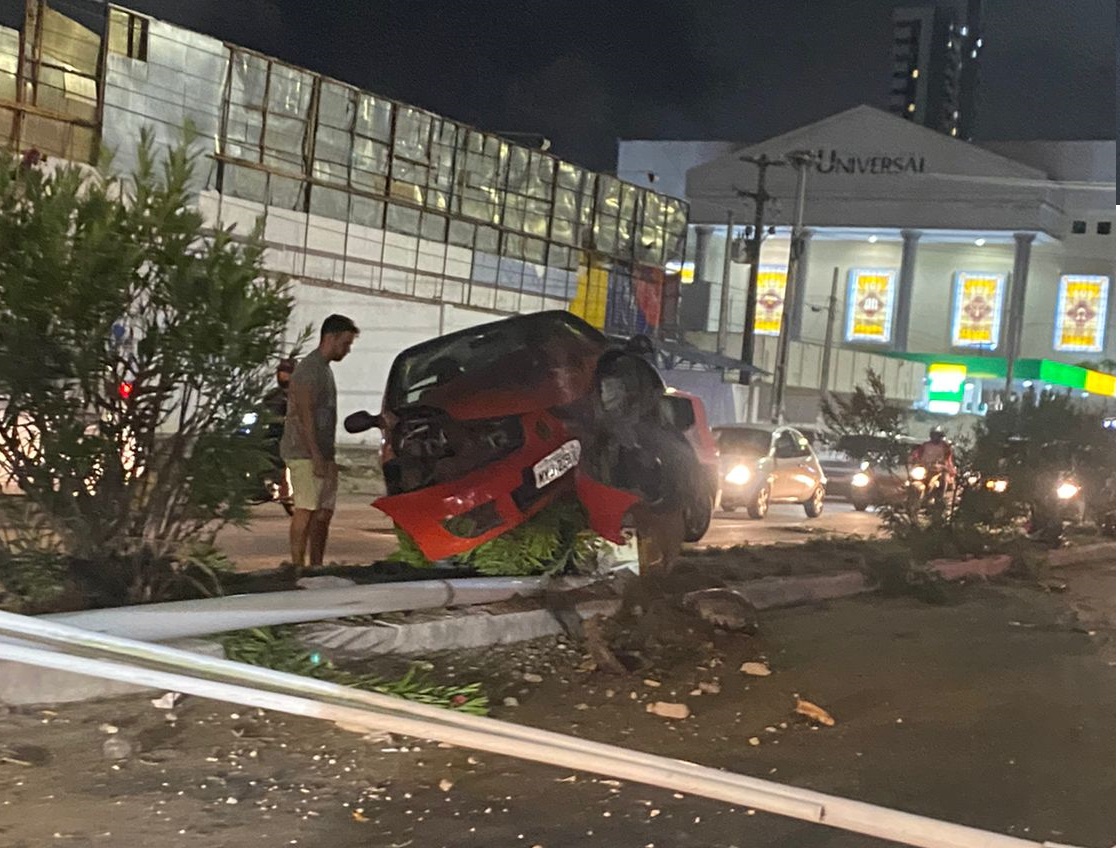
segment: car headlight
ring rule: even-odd
[[[1004,493],[1007,489],[1009,484],[1007,480],[1003,479],[992,479],[985,482],[985,486],[987,489],[996,493]]]
[[[725,481],[733,485],[744,485],[750,480],[752,475],[748,466],[740,464],[733,467],[725,476]]]
[[[853,475],[851,479],[851,486],[858,488],[862,488],[867,487],[870,483],[870,476],[862,471]]]
[[[921,481],[925,479],[927,475],[927,471],[924,467],[918,466],[910,469],[910,478],[916,481]]]
[[[250,412],[243,415],[241,421],[241,425],[244,427],[252,427],[257,423],[259,415],[254,412]]]
[[[1069,500],[1076,496],[1080,491],[1080,487],[1072,482],[1064,481],[1058,487],[1056,493],[1059,499],[1064,500]]]

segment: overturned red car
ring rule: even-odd
[[[352,434],[378,426],[383,434],[381,459],[388,494],[375,502],[433,561],[461,554],[512,529],[559,498],[574,493],[586,508],[592,529],[609,540],[621,542],[628,512],[640,501],[662,510],[681,510],[687,539],[698,540],[708,527],[718,486],[718,454],[699,399],[668,388],[646,356],[653,351],[647,338],[615,343],[578,317],[560,310],[506,318],[426,341],[399,353],[391,368],[379,416],[360,411],[347,417],[345,427]]]

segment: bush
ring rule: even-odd
[[[196,160],[187,137],[159,162],[149,133],[142,134],[136,172],[127,180],[73,166],[0,167],[0,464],[22,492],[31,513],[42,523],[62,556],[87,565],[90,578],[107,577],[106,593],[119,603],[154,599],[171,591],[190,564],[189,549],[208,542],[224,523],[246,521],[248,502],[268,461],[258,442],[235,434],[243,415],[257,408],[272,380],[274,363],[290,349],[284,342],[292,307],[288,281],[264,273],[259,231],[242,244],[228,231],[209,232],[189,196]]]

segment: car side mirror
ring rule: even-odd
[[[363,410],[348,415],[344,420],[344,428],[348,433],[355,434],[363,432],[373,428],[384,429],[384,420],[381,415],[375,415]]]

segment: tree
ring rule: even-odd
[[[898,462],[900,440],[905,431],[906,410],[890,401],[887,396],[885,383],[880,375],[869,367],[866,372],[866,386],[856,385],[850,397],[845,398],[833,392],[821,402],[822,417],[833,443],[846,436],[881,436],[887,439],[872,449],[869,459],[873,464],[889,467]]]
[[[187,137],[159,158],[149,133],[143,133],[135,172],[127,180],[71,165],[0,167],[0,462],[26,498],[3,498],[9,508],[18,505],[23,528],[43,527],[62,555],[94,576],[110,602],[147,600],[166,592],[185,572],[191,548],[210,543],[222,524],[247,520],[247,502],[267,461],[258,441],[236,434],[241,418],[258,406],[271,381],[275,362],[288,351],[284,343],[293,302],[288,281],[263,272],[260,230],[241,242],[228,230],[210,231],[190,200],[196,160]]]

